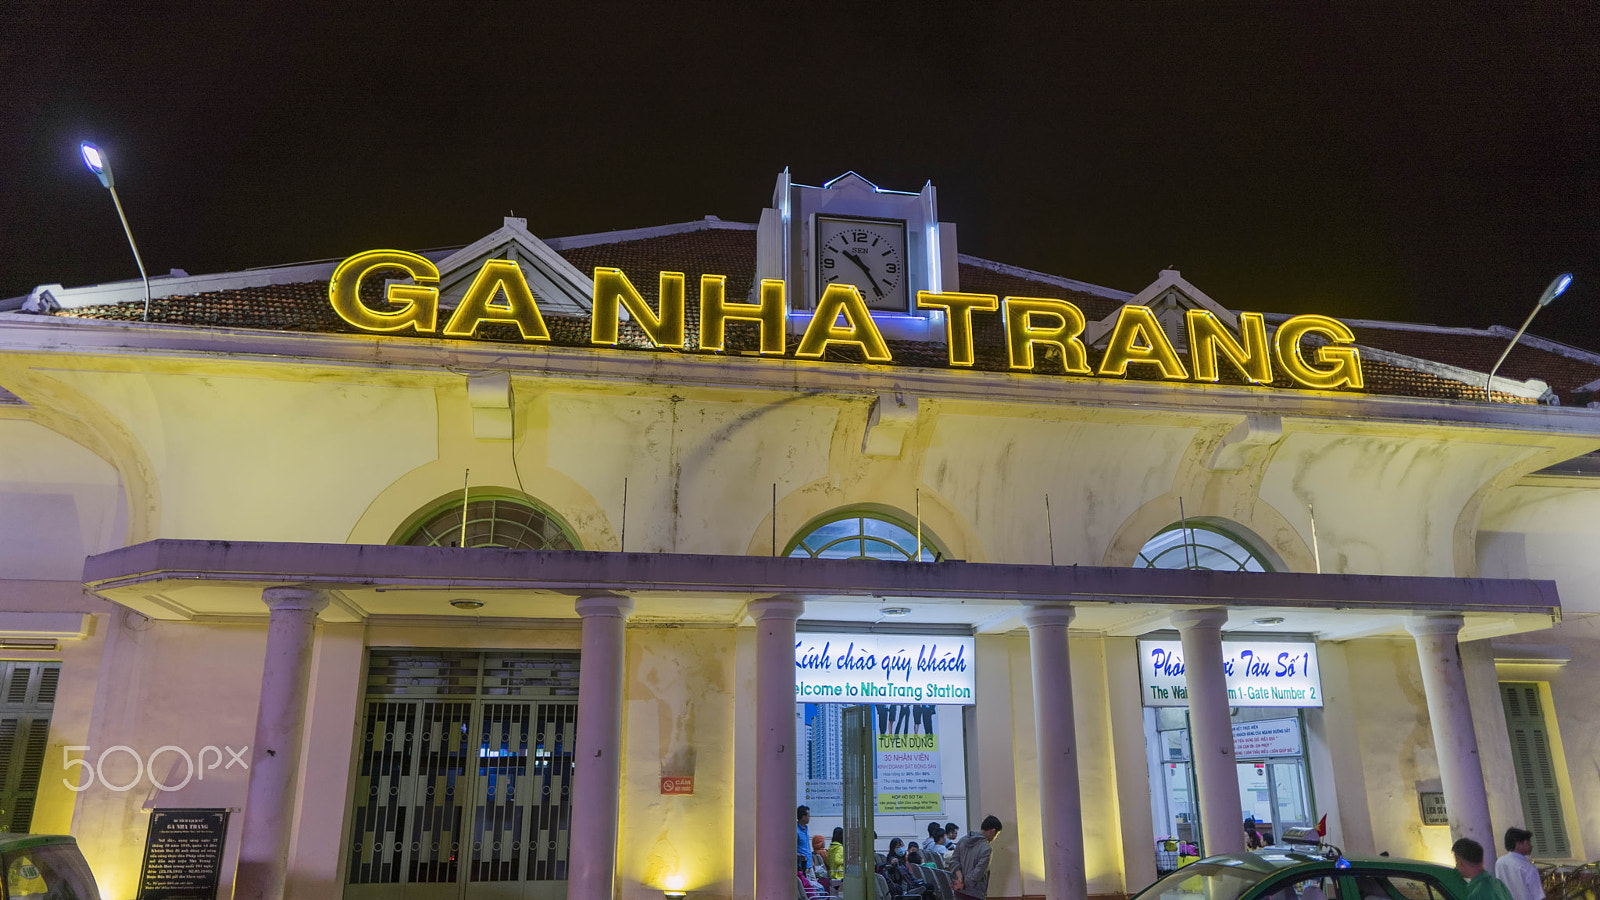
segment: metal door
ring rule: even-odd
[[[414,900],[477,900],[481,898],[551,898],[564,896],[576,712],[577,656],[573,653],[374,650],[370,664],[362,744],[358,757],[346,897],[355,900],[381,897]],[[434,699],[405,697],[421,693]]]

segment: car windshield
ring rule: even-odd
[[[1253,886],[1268,877],[1270,873],[1254,871],[1239,866],[1202,862],[1188,865],[1156,882],[1138,895],[1138,900],[1235,900]]]

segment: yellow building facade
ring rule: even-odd
[[[409,291],[436,290],[436,328],[379,332],[339,314],[336,264],[162,280],[150,322],[119,286],[42,289],[0,308],[0,648],[18,673],[54,679],[51,702],[16,716],[37,746],[12,794],[33,806],[11,829],[75,834],[108,897],[136,895],[151,809],[230,809],[220,886],[306,897],[564,896],[579,855],[616,897],[766,897],[790,807],[829,777],[804,749],[834,726],[786,700],[794,740],[775,750],[773,648],[813,632],[971,640],[972,702],[937,704],[943,746],[936,813],[879,813],[879,838],[923,836],[926,823],[1001,817],[991,897],[1126,895],[1155,878],[1165,837],[1228,847],[1214,811],[1230,803],[1197,755],[1202,737],[1224,741],[1242,816],[1256,775],[1231,754],[1253,720],[1293,721],[1295,752],[1261,757],[1267,822],[1324,826],[1344,850],[1444,860],[1453,837],[1536,827],[1551,859],[1590,859],[1600,838],[1599,716],[1589,695],[1599,657],[1600,411],[1589,405],[1600,356],[1541,342],[1489,386],[1466,364],[1493,333],[1347,322],[1273,350],[1290,317],[1264,313],[1258,354],[1245,317],[1169,271],[1134,295],[961,255],[931,196],[881,191],[855,176],[812,189],[783,180],[758,225],[706,221],[543,242],[517,220],[457,251],[420,255],[436,272],[374,271],[351,295],[363,310],[394,316]],[[1272,717],[1245,703],[1151,705],[1151,641],[1180,641],[1194,679],[1206,629],[1228,641],[1296,643],[1315,656],[1321,697]],[[823,245],[855,222],[884,222],[908,290],[873,297],[871,276],[830,281]],[[614,715],[614,792],[584,795],[584,730]],[[664,347],[646,318],[675,289],[662,272],[683,272],[684,348]],[[478,284],[498,259],[523,278],[548,338],[517,332],[517,290]],[[302,651],[275,636],[280,588],[312,595]],[[642,307],[615,299],[617,339],[596,326],[601,268],[621,270]],[[615,799],[615,847],[567,847],[573,815],[598,815]],[[707,292],[738,308],[723,351],[706,351]],[[580,608],[593,597],[619,598],[619,656]],[[256,779],[291,787],[278,818],[263,817]],[[1192,321],[1209,316],[1241,352],[1207,349]],[[786,289],[783,318],[760,322],[763,282]],[[286,770],[262,754],[261,733],[294,738]],[[1362,375],[1325,388],[1296,381],[1293,367]],[[760,625],[770,597],[800,604],[775,633]],[[1075,813],[1082,832],[1068,857],[1047,850]],[[967,303],[974,364],[961,364],[960,303]],[[267,695],[292,722],[281,734],[264,725]],[[783,353],[761,352],[761,329],[781,329]],[[1428,794],[1441,796],[1449,822],[1427,817]],[[844,536],[812,559],[811,534]],[[1196,379],[1209,351],[1220,378]],[[1062,634],[1048,667],[1034,657]],[[799,354],[813,328],[820,353]],[[788,765],[789,794],[770,775]]]

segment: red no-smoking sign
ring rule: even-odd
[[[670,776],[665,776],[660,778],[660,793],[664,795],[673,794],[689,795],[693,793],[693,776],[674,777]]]

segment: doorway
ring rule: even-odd
[[[576,651],[491,652],[373,648],[370,657],[356,767],[345,897],[354,900],[379,897],[424,900],[553,900],[565,897],[578,686],[579,657]]]

